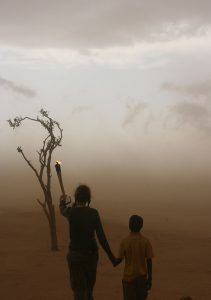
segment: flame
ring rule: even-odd
[[[57,164],[61,165],[61,162],[60,161],[56,161],[56,165]]]

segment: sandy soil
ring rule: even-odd
[[[211,236],[210,205],[196,205],[191,209],[187,206],[164,204],[159,204],[152,206],[147,206],[143,208],[145,221],[144,234],[150,238],[156,254],[153,267],[153,287],[148,300],[178,300],[181,296],[190,295],[197,300],[211,300],[211,260],[210,256],[211,250]],[[0,214],[0,300],[44,300],[48,299],[55,300],[64,300],[73,299],[69,286],[67,265],[65,259],[68,242],[67,224],[65,219],[58,215],[58,233],[61,251],[52,253],[48,249],[49,243],[48,228],[44,215],[37,210],[31,211],[22,209],[2,208]],[[95,295],[95,300],[122,299],[121,282],[122,267],[113,268],[104,253],[100,249],[100,258]],[[103,223],[113,251],[117,252],[120,239],[128,234],[127,223],[128,216],[134,211],[126,209],[120,209],[116,212],[108,206],[100,208],[100,214],[104,213]]]

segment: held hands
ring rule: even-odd
[[[148,278],[146,284],[146,286],[147,290],[151,290],[152,284],[152,278]]]
[[[115,267],[121,263],[122,261],[122,259],[121,258],[117,258],[113,257],[115,258],[112,260],[113,267]]]

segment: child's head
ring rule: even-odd
[[[140,216],[136,215],[132,215],[129,220],[129,228],[131,231],[132,232],[139,232],[143,226],[143,218]]]

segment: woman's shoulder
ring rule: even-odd
[[[90,207],[87,208],[93,213],[98,214],[98,210],[94,208]]]
[[[96,208],[88,207],[89,210],[91,215],[93,215],[93,217],[95,217],[97,219],[101,218],[100,217],[100,215],[97,209]]]

